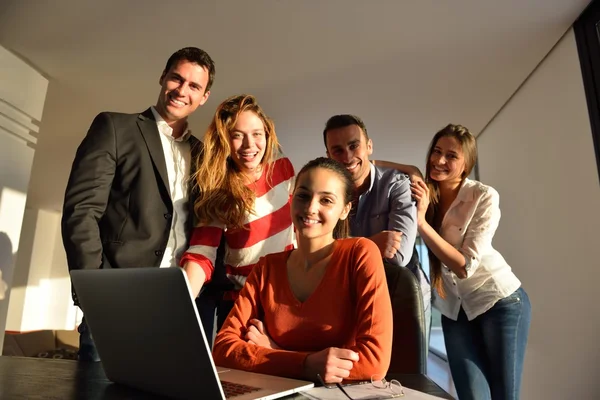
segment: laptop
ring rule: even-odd
[[[111,381],[149,392],[184,399],[227,399],[240,400],[258,399],[271,400],[314,387],[312,382],[215,367],[186,275],[181,268],[129,268],[123,269],[71,270],[71,278],[88,325],[97,347],[106,376]]]

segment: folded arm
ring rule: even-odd
[[[356,320],[358,324],[352,346],[345,348],[329,347],[316,352],[303,352],[283,350],[271,345],[265,347],[248,342],[248,330],[264,317],[260,294],[263,290],[267,290],[264,259],[253,269],[222,329],[217,336],[213,352],[215,363],[220,366],[288,377],[316,380],[317,372],[327,382],[340,382],[344,379],[353,380],[369,379],[373,374],[385,374],[390,364],[392,337],[392,310],[382,260],[377,247],[371,240],[361,239],[357,242],[356,255],[357,263],[353,280],[354,286],[347,289],[353,291],[356,301]],[[263,329],[260,335],[268,335]]]
[[[373,375],[378,374],[384,376],[387,372],[391,360],[392,340],[393,328],[391,303],[382,260],[376,245],[368,240],[358,240],[357,245],[357,264],[354,290],[357,302],[356,307],[357,314],[356,319],[358,324],[356,332],[355,345],[348,348],[358,353],[359,361],[355,363],[348,378],[350,380],[361,380],[368,379]]]
[[[441,235],[437,233],[433,227],[423,220],[419,225],[419,232],[421,237],[430,251],[439,259],[442,264],[455,273],[458,278],[463,279],[467,277],[465,257],[460,252],[444,239]]]
[[[260,319],[262,308],[260,304],[260,292],[263,287],[263,278],[262,274],[264,259],[261,259],[250,274],[232,310],[216,338],[213,351],[213,359],[218,366],[246,370],[253,372],[297,378],[304,377],[304,363],[308,353],[268,348],[249,343],[244,339],[250,319]]]
[[[450,269],[458,278],[463,279],[470,277],[479,266],[482,252],[491,246],[492,240],[500,220],[499,195],[493,188],[487,188],[486,192],[481,195],[470,222],[466,228],[461,246],[455,247],[444,239],[425,219],[425,210],[428,205],[429,191],[424,183],[413,185],[413,192],[419,203],[418,222],[418,231],[428,247],[446,268]]]
[[[465,264],[466,277],[472,276],[479,266],[481,261],[482,255],[491,247],[493,238],[496,230],[499,224],[501,214],[499,206],[499,195],[497,191],[491,187],[487,187],[487,191],[482,195],[477,205],[471,221],[466,229],[462,245],[458,250],[464,256]]]
[[[388,259],[392,264],[400,266],[406,266],[411,259],[417,232],[417,210],[412,195],[409,181],[406,179],[402,181],[394,183],[390,191],[390,211],[388,219],[388,229],[391,231],[402,232],[401,236],[400,247],[393,257]]]

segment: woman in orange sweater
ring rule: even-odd
[[[350,211],[353,192],[352,178],[342,164],[327,158],[318,158],[306,164],[297,176],[291,207],[292,220],[296,229],[298,248],[264,257],[252,271],[223,327],[216,338],[213,355],[216,364],[220,366],[300,379],[317,380],[317,374],[327,383],[369,379],[374,375],[384,376],[389,366],[392,341],[392,310],[380,252],[374,243],[364,238],[348,238],[347,216]]]

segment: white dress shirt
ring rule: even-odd
[[[477,181],[465,179],[456,198],[444,216],[440,231],[442,237],[464,255],[466,263],[467,278],[459,279],[449,268],[442,264],[442,281],[447,296],[444,300],[436,293],[434,304],[443,315],[453,320],[457,320],[461,305],[469,321],[487,311],[499,300],[511,294],[522,285],[500,253],[492,247],[492,239],[500,221],[499,195],[496,190]]]
[[[168,176],[169,184],[169,191],[173,206],[172,222],[168,242],[160,266],[160,268],[178,266],[180,258],[187,248],[186,222],[189,214],[188,201],[188,188],[191,158],[191,148],[188,139],[191,132],[188,128],[181,137],[174,139],[172,135],[173,130],[154,108],[150,107],[156,120],[164,153]]]

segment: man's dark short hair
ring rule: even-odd
[[[208,82],[205,91],[209,91],[214,81],[215,71],[215,66],[213,60],[205,51],[195,47],[187,47],[179,50],[171,55],[166,64],[163,74],[166,74],[173,66],[178,64],[182,60],[197,64],[207,70],[209,74]]]
[[[326,139],[327,135],[327,131],[342,128],[353,125],[359,126],[364,134],[367,141],[369,139],[366,127],[364,123],[358,116],[347,114],[342,114],[340,115],[336,115],[331,117],[326,123],[325,129],[323,131],[323,138],[326,149],[327,147]]]

